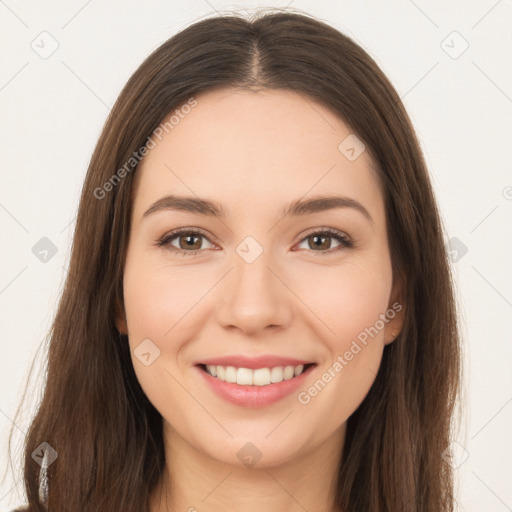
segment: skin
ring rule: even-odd
[[[131,229],[124,278],[124,305],[115,321],[120,332],[128,333],[135,373],[146,395],[163,417],[167,468],[151,499],[151,512],[175,511],[329,511],[333,509],[334,487],[347,420],[365,398],[377,374],[385,344],[390,343],[402,328],[405,307],[377,333],[307,405],[299,403],[296,392],[267,407],[255,409],[234,405],[215,395],[193,365],[201,359],[232,354],[258,355],[271,354],[301,358],[318,363],[301,391],[313,385],[365,328],[369,328],[397,301],[401,303],[400,291],[393,281],[383,198],[368,150],[351,162],[337,148],[350,129],[329,109],[292,91],[225,89],[196,96],[198,103],[144,158],[137,171]],[[220,202],[229,213],[223,220],[175,210],[162,210],[143,218],[143,213],[158,199],[168,194],[199,197]],[[284,216],[280,212],[294,200],[336,194],[359,200],[371,215],[373,224],[354,208],[339,208],[300,217]],[[195,239],[195,255],[173,254],[172,247],[187,251],[187,233],[176,237],[168,246],[156,247],[155,241],[176,228],[203,228],[208,237]],[[343,248],[334,237],[321,240],[319,249],[310,233],[325,228],[337,229],[355,242],[354,248]],[[235,250],[246,236],[253,236],[264,252],[250,265]],[[160,349],[160,355],[147,367],[133,353],[143,339],[149,339]],[[251,468],[244,465],[236,454],[248,441],[255,445],[263,457]]]

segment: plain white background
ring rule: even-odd
[[[33,358],[38,369],[45,355],[37,351],[50,326],[65,277],[79,196],[88,163],[106,116],[125,82],[148,54],[177,31],[198,20],[232,9],[251,11],[259,7],[292,7],[313,14],[353,38],[376,60],[402,97],[419,137],[429,167],[452,253],[465,353],[466,393],[459,444],[454,449],[458,473],[459,510],[503,512],[512,510],[510,478],[512,471],[512,388],[509,371],[512,360],[512,282],[510,268],[512,252],[512,177],[511,173],[512,111],[512,5],[510,0],[452,1],[399,0],[395,2],[335,0],[224,3],[220,0],[197,0],[186,2],[155,0],[150,2],[81,0],[47,2],[0,0],[1,47],[0,92],[1,118],[0,223],[1,229],[0,308],[2,335],[0,365],[0,478],[7,469],[7,437]],[[22,502],[19,468],[13,475],[10,468],[0,490],[0,508],[8,510]],[[42,237],[50,238],[58,252],[44,263],[31,250]],[[15,425],[18,444],[29,424],[32,408]],[[39,397],[32,393],[29,403],[34,407]],[[35,375],[36,386],[40,390],[43,381]]]

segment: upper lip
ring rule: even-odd
[[[311,361],[301,360],[293,358],[274,355],[264,355],[256,357],[250,357],[239,355],[230,355],[202,360],[196,363],[196,365],[230,366],[241,368],[255,369],[262,368],[270,368],[278,366],[293,366],[304,365],[314,363]]]

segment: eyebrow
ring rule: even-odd
[[[183,211],[195,214],[218,218],[226,218],[229,212],[219,203],[212,201],[195,197],[167,195],[154,202],[143,214],[143,219],[154,213],[167,210]],[[359,202],[353,198],[338,196],[318,196],[305,200],[299,199],[292,202],[288,207],[281,212],[283,217],[288,215],[298,217],[339,208],[352,208],[359,212],[373,225],[374,222],[368,210]]]

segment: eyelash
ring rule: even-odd
[[[196,254],[202,250],[186,251],[188,250],[179,249],[170,245],[170,242],[174,240],[177,236],[184,233],[190,235],[200,235],[207,239],[211,243],[213,243],[208,237],[205,232],[198,228],[180,228],[164,235],[156,241],[154,245],[161,247],[167,246],[171,252],[175,253],[175,255],[191,256]],[[354,247],[353,241],[345,234],[337,230],[330,228],[324,228],[320,230],[307,232],[299,242],[299,244],[312,235],[326,235],[337,240],[341,244],[333,250],[321,251],[311,251],[316,256],[321,256],[328,255],[343,249],[348,249]]]

